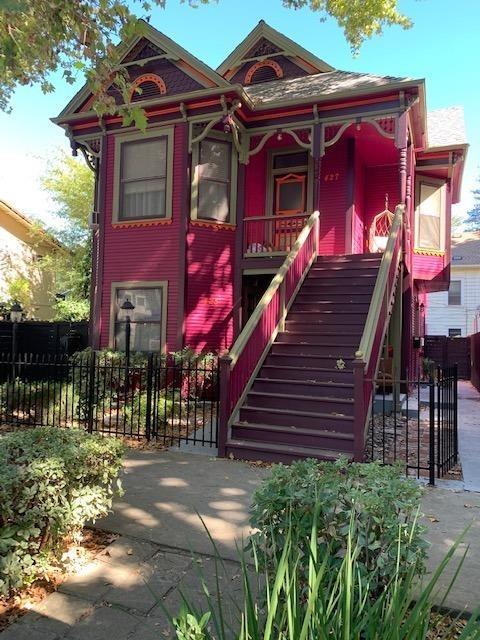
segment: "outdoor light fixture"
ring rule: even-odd
[[[19,301],[15,301],[11,308],[10,313],[10,320],[15,323],[20,321],[22,320],[22,316],[23,310],[21,306],[18,302]]]
[[[124,311],[132,311],[136,308],[135,307],[128,297],[126,297],[122,304],[120,308]],[[126,317],[128,318],[129,316],[127,315]]]
[[[130,358],[131,325],[131,319],[129,313],[135,309],[135,307],[131,301],[127,296],[122,304],[120,308],[125,314],[125,393],[128,389],[129,374]]]

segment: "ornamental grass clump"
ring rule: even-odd
[[[417,518],[422,490],[416,482],[405,478],[400,468],[376,464],[349,464],[343,458],[336,463],[320,462],[311,459],[293,463],[289,466],[277,465],[254,494],[250,522],[257,531],[252,537],[261,567],[272,570],[278,551],[283,549],[288,533],[300,554],[298,561],[299,584],[307,584],[312,527],[317,531],[317,547],[319,555],[328,549],[335,561],[327,568],[335,573],[339,568],[346,551],[352,523],[355,534],[354,544],[357,551],[356,565],[361,579],[369,584],[370,597],[375,598],[389,581],[399,565],[399,576],[412,570],[419,576],[424,571],[427,544],[423,537],[424,531]],[[401,557],[397,557],[399,535],[401,542]]]
[[[107,514],[111,507],[114,492],[122,490],[117,477],[121,467],[124,446],[119,440],[103,438],[74,429],[66,430],[45,427],[8,434],[0,439],[0,594],[5,596],[41,577],[45,576],[52,562],[63,551],[65,539],[73,539],[87,521],[92,521]]]

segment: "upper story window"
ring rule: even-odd
[[[444,250],[445,244],[445,182],[441,180],[423,178],[419,178],[417,182],[417,204],[416,227],[416,248],[422,249],[439,250]]]
[[[452,280],[449,287],[448,294],[448,305],[452,305],[456,306],[461,305],[461,280]]]
[[[118,222],[164,219],[171,217],[172,166],[173,152],[173,129],[130,134],[116,137],[115,160],[115,177],[114,188],[113,221]]]
[[[192,156],[193,171],[192,200],[192,218],[228,224],[235,222],[235,210],[236,159],[232,151],[232,145],[230,141],[214,138],[205,138],[194,148]]]

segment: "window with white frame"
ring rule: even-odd
[[[420,180],[417,184],[417,216],[416,239],[416,247],[421,249],[440,250],[444,250],[444,232],[443,228],[444,222],[444,182],[431,179]]]
[[[115,169],[113,222],[133,221],[149,219],[164,219],[171,217],[172,160],[173,148],[173,128],[167,131],[138,133],[117,136],[115,154]]]
[[[113,345],[116,350],[125,351],[125,346],[127,316],[130,316],[130,327],[131,331],[130,344],[131,351],[149,352],[162,351],[165,339],[166,297],[166,284],[159,286],[147,286],[141,285],[129,286],[119,285],[114,287],[113,292],[114,297],[113,304]],[[127,300],[135,307],[132,311],[123,310],[121,305]]]
[[[448,293],[448,306],[456,306],[461,305],[461,281],[454,280],[450,282]]]
[[[461,337],[461,329],[459,328],[449,328],[448,331],[448,336],[451,337]]]
[[[228,141],[215,138],[204,138],[195,148],[192,157],[193,168],[192,213],[193,218],[221,223],[234,223],[233,193],[232,186],[235,178],[232,154],[232,144]]]

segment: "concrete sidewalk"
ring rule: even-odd
[[[480,492],[480,394],[470,382],[465,380],[458,380],[458,425],[459,455],[462,467],[464,488],[467,490]]]
[[[236,546],[248,532],[248,508],[254,491],[269,470],[248,464],[185,453],[132,451],[127,455],[123,480],[125,495],[114,503],[114,513],[96,524],[100,527],[122,535],[84,573],[70,577],[59,590],[0,635],[1,640],[147,640],[171,637],[165,615],[156,600],[161,599],[175,615],[179,610],[182,590],[192,596],[197,605],[205,608],[197,570],[201,566],[215,593],[215,562],[212,556],[212,546],[199,517],[203,518],[222,556],[227,559],[225,573],[220,585],[221,597],[231,597],[238,605],[241,591]],[[480,494],[427,487],[422,505],[430,543],[430,570],[434,569],[467,524],[473,522],[465,543],[471,545],[468,558],[446,604],[456,609],[473,608],[480,604]],[[452,565],[442,581],[448,583],[455,570]],[[203,555],[197,560],[192,559],[190,550]]]

